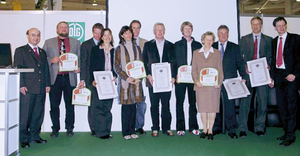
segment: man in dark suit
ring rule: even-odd
[[[145,101],[142,101],[137,103],[136,114],[136,132],[140,133],[141,135],[146,134],[146,133],[143,128],[145,119],[146,105]],[[134,38],[136,41],[137,44],[141,49],[143,53],[143,48],[145,43],[148,41],[144,39],[140,37],[139,37],[141,26],[141,24],[139,20],[133,20],[130,24],[130,28],[132,29]],[[144,88],[143,91],[145,90],[145,81],[142,82]],[[145,93],[144,94],[145,96]]]
[[[90,39],[82,43],[80,50],[81,73],[80,74],[81,81],[79,85],[80,87],[84,86],[84,84],[91,90],[93,90],[91,85],[88,85],[89,77],[89,69],[90,59],[91,49],[95,46],[97,46],[100,40],[101,36],[101,32],[102,32],[104,28],[102,24],[98,23],[97,23],[93,25],[92,29],[93,37]],[[95,132],[94,127],[92,122],[91,107],[92,106],[88,107],[88,120],[91,131],[91,135],[94,136],[95,136]],[[94,94],[98,94],[96,93],[91,93]]]
[[[189,109],[189,132],[195,135],[199,135],[200,133],[197,121],[197,112],[195,95],[194,88],[194,84],[184,83],[178,83],[178,80],[175,85],[176,103],[176,125],[177,135],[180,136],[184,136],[185,134],[185,120],[183,106],[185,98],[186,90],[188,91]],[[175,43],[176,66],[175,68],[176,70],[176,76],[177,74],[177,70],[180,66],[184,65],[188,65],[191,66],[192,61],[193,51],[202,47],[203,46],[192,37],[193,25],[189,22],[187,21],[182,23],[181,27],[181,31],[183,36],[181,40]]]
[[[296,34],[292,34],[287,32],[287,21],[282,17],[277,17],[273,22],[273,26],[278,33],[277,37],[273,39],[272,44],[272,57],[271,76],[274,80],[270,87],[275,87],[276,93],[276,98],[279,110],[280,117],[282,121],[283,125],[284,132],[285,132],[283,136],[277,138],[277,140],[283,141],[278,145],[283,146],[288,146],[292,145],[295,141],[296,137],[295,133],[296,129],[297,102],[298,94],[299,83],[300,71],[300,59],[299,55],[300,49],[300,36]]]
[[[40,137],[41,127],[44,117],[44,111],[46,95],[50,90],[50,78],[48,65],[47,61],[47,57],[45,51],[36,45],[40,42],[40,31],[35,28],[31,28],[26,32],[28,40],[28,44],[20,47],[16,49],[14,57],[14,65],[19,68],[33,68],[35,72],[31,73],[21,73],[20,80],[20,137],[21,147],[26,148],[30,147],[29,142],[34,142],[42,144],[47,143],[47,140],[44,140]]]
[[[241,56],[239,47],[235,43],[228,41],[229,33],[229,28],[225,25],[220,25],[218,29],[218,35],[219,41],[215,42],[212,46],[217,49],[221,52],[222,58],[223,67],[224,75],[224,79],[227,79],[234,78],[238,77],[237,70],[243,79],[242,81],[245,82],[244,78],[246,75],[245,69],[244,62]],[[227,92],[224,86],[223,84],[222,87],[221,91],[222,97],[222,101],[225,102],[221,104],[225,106],[225,124],[226,128],[228,131],[228,136],[233,139],[238,137],[237,136],[235,130],[235,128],[237,125],[235,110],[235,100],[230,100],[229,101]],[[220,133],[221,125],[221,120],[220,113],[217,113],[216,122],[215,120],[214,127],[214,132],[212,133],[216,134]]]
[[[61,100],[62,92],[64,95],[64,99],[66,111],[65,127],[67,130],[67,136],[71,137],[74,135],[73,131],[75,119],[74,106],[72,103],[72,90],[76,87],[77,83],[77,75],[80,71],[80,69],[68,72],[59,72],[59,60],[60,62],[59,56],[63,53],[73,53],[80,57],[80,42],[73,38],[69,38],[69,26],[67,22],[63,21],[58,23],[57,28],[57,32],[58,36],[50,39],[46,40],[43,48],[46,52],[47,56],[50,73],[51,86],[51,90],[49,94],[50,100],[50,108],[51,106],[50,114],[53,126],[52,127],[52,133],[49,135],[52,137],[57,137],[60,129],[60,114],[59,107]]]
[[[170,110],[169,103],[171,96],[171,91],[167,92],[153,93],[153,81],[151,69],[151,65],[155,63],[160,63],[167,62],[171,64],[172,84],[174,84],[176,75],[175,69],[174,44],[166,40],[165,40],[164,36],[165,32],[165,28],[163,23],[156,23],[153,28],[154,36],[155,34],[155,39],[152,40],[145,43],[143,53],[143,59],[146,70],[147,75],[147,87],[149,88],[149,92],[151,105],[151,109],[152,125],[153,123],[152,130],[152,136],[157,138],[159,129],[159,101],[161,101],[162,107],[162,129],[163,133],[169,136],[173,136],[175,134],[170,130],[171,120],[171,115]]]
[[[267,103],[269,92],[269,86],[265,85],[257,87],[251,88],[249,76],[248,74],[245,78],[246,78],[246,84],[250,93],[250,95],[246,97],[241,99],[239,113],[239,119],[238,117],[239,125],[240,137],[245,138],[247,135],[248,127],[247,125],[252,96],[256,94],[256,98],[257,100],[253,103],[256,104],[257,102],[256,111],[256,117],[254,121],[254,132],[259,136],[265,136],[265,125],[267,109]],[[246,72],[249,74],[248,68],[247,67],[246,62],[249,61],[261,58],[266,57],[267,62],[269,67],[271,63],[271,46],[272,38],[268,36],[261,33],[261,30],[263,23],[262,19],[257,16],[251,19],[251,23],[252,33],[242,37],[239,44],[242,56],[245,62]]]

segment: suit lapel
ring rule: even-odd
[[[158,60],[159,63],[160,59],[160,58],[156,43],[156,42],[154,39],[151,45],[151,52],[152,50],[155,56],[155,60]]]
[[[284,59],[287,54],[288,52],[289,43],[291,43],[290,38],[291,40],[289,33],[287,33],[287,35],[286,39],[284,43],[283,53]]]
[[[249,52],[250,50],[249,58],[253,59],[254,54],[255,50],[254,41],[253,40],[253,36],[251,33],[248,37],[248,39],[247,39],[250,46],[248,47],[250,47]]]

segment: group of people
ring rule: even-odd
[[[279,113],[283,124],[284,135],[276,139],[282,141],[279,146],[289,146],[295,142],[296,118],[296,104],[298,96],[298,87],[300,72],[300,62],[298,54],[300,47],[300,35],[287,33],[287,21],[282,17],[277,17],[272,24],[279,35],[274,39],[260,32],[264,21],[259,17],[252,17],[251,22],[252,33],[242,37],[239,45],[228,41],[229,29],[226,25],[220,25],[217,31],[218,41],[215,42],[215,36],[212,32],[208,31],[201,36],[202,45],[192,37],[193,25],[189,22],[183,22],[180,29],[182,33],[182,39],[174,44],[165,39],[165,27],[163,23],[156,23],[153,27],[154,39],[148,41],[139,37],[141,23],[137,20],[133,20],[129,26],[123,26],[119,32],[119,45],[114,49],[112,31],[108,28],[104,28],[99,22],[92,27],[93,37],[80,45],[79,41],[69,37],[69,24],[63,21],[58,23],[56,29],[59,36],[46,40],[43,49],[37,46],[40,40],[40,31],[34,27],[27,31],[28,44],[16,49],[14,59],[15,66],[19,67],[34,68],[34,73],[22,73],[20,81],[21,102],[20,107],[20,140],[22,149],[30,147],[30,142],[43,143],[48,142],[39,136],[43,119],[46,93],[49,93],[51,110],[52,130],[51,137],[58,137],[60,128],[59,117],[59,107],[63,93],[66,111],[65,128],[69,137],[73,136],[74,120],[74,107],[72,103],[72,91],[78,84],[79,88],[87,87],[92,91],[91,105],[88,110],[88,120],[91,131],[91,135],[103,139],[112,139],[111,131],[112,119],[111,107],[112,109],[113,99],[99,100],[93,75],[93,71],[111,71],[118,90],[118,101],[121,105],[122,133],[124,139],[135,139],[139,138],[138,134],[146,134],[144,127],[146,107],[144,91],[148,87],[151,106],[150,109],[152,121],[152,137],[158,137],[160,129],[159,117],[161,112],[162,133],[168,136],[175,136],[171,128],[171,120],[170,105],[171,91],[155,93],[153,89],[152,64],[168,62],[171,68],[171,83],[175,85],[176,105],[176,131],[178,136],[184,136],[186,129],[183,106],[185,99],[185,93],[188,92],[189,112],[189,133],[199,136],[203,139],[213,140],[215,135],[220,133],[221,129],[220,111],[220,97],[225,109],[225,123],[229,138],[238,138],[235,128],[238,127],[239,137],[243,138],[247,136],[248,129],[247,124],[252,96],[255,92],[257,99],[257,116],[254,122],[254,132],[259,136],[265,136],[265,127],[268,93],[270,87],[276,87],[276,98],[279,109]],[[249,71],[245,62],[266,57],[272,80],[272,84],[256,87],[250,87]],[[235,111],[235,100],[230,100],[222,83],[224,79],[235,78],[239,75],[247,86],[251,95],[241,99],[237,123]],[[78,70],[70,72],[59,72],[59,55],[70,52],[76,54],[80,58]],[[147,75],[146,81],[128,76],[125,68],[126,64],[135,60],[143,61]],[[206,67],[217,69],[219,75],[216,86],[205,86],[200,81],[200,71]],[[191,66],[191,76],[194,84],[178,82],[177,76],[178,68],[183,65]],[[200,113],[204,131],[200,132],[197,120],[197,112]],[[76,78],[76,73],[80,73],[80,83]]]

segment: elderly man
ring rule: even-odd
[[[50,92],[50,78],[48,65],[47,61],[47,57],[45,51],[41,48],[37,46],[40,41],[40,31],[35,28],[30,28],[26,33],[28,41],[28,44],[17,48],[15,52],[14,59],[14,65],[20,68],[33,68],[35,72],[31,73],[21,73],[20,80],[20,137],[21,147],[26,148],[30,147],[29,142],[34,142],[42,144],[47,143],[47,140],[44,140],[40,137],[41,127],[44,117],[44,112],[46,93]]]
[[[59,133],[60,127],[60,112],[59,107],[61,100],[62,93],[63,93],[66,112],[65,127],[67,131],[66,135],[70,137],[74,135],[73,131],[75,119],[74,108],[72,104],[72,90],[76,87],[77,83],[77,75],[80,71],[80,69],[68,72],[59,72],[59,60],[60,62],[59,56],[63,53],[75,53],[79,58],[80,54],[80,42],[73,38],[69,38],[69,26],[67,22],[63,21],[58,23],[56,28],[58,36],[50,39],[46,40],[43,48],[46,52],[47,55],[50,72],[51,86],[51,90],[49,94],[50,98],[50,108],[51,106],[50,114],[53,126],[52,127],[52,133],[49,135],[52,137],[57,137]]]
[[[160,63],[167,62],[171,64],[172,84],[174,84],[176,75],[175,58],[173,54],[174,52],[174,44],[164,39],[165,27],[163,23],[156,23],[153,28],[153,32],[156,38],[152,40],[145,43],[143,54],[143,59],[146,70],[147,75],[147,87],[149,88],[149,92],[151,104],[151,109],[152,125],[153,123],[152,130],[152,136],[157,138],[159,129],[160,129],[159,124],[159,101],[161,101],[162,107],[161,113],[162,121],[162,132],[168,136],[173,136],[174,134],[170,129],[171,122],[171,118],[170,107],[169,101],[171,97],[171,91],[167,92],[153,93],[153,81],[151,69],[151,65],[155,63]]]

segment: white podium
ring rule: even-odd
[[[34,72],[34,69],[0,69],[0,156],[7,156],[13,154],[19,155],[19,97],[20,77],[20,72]]]

